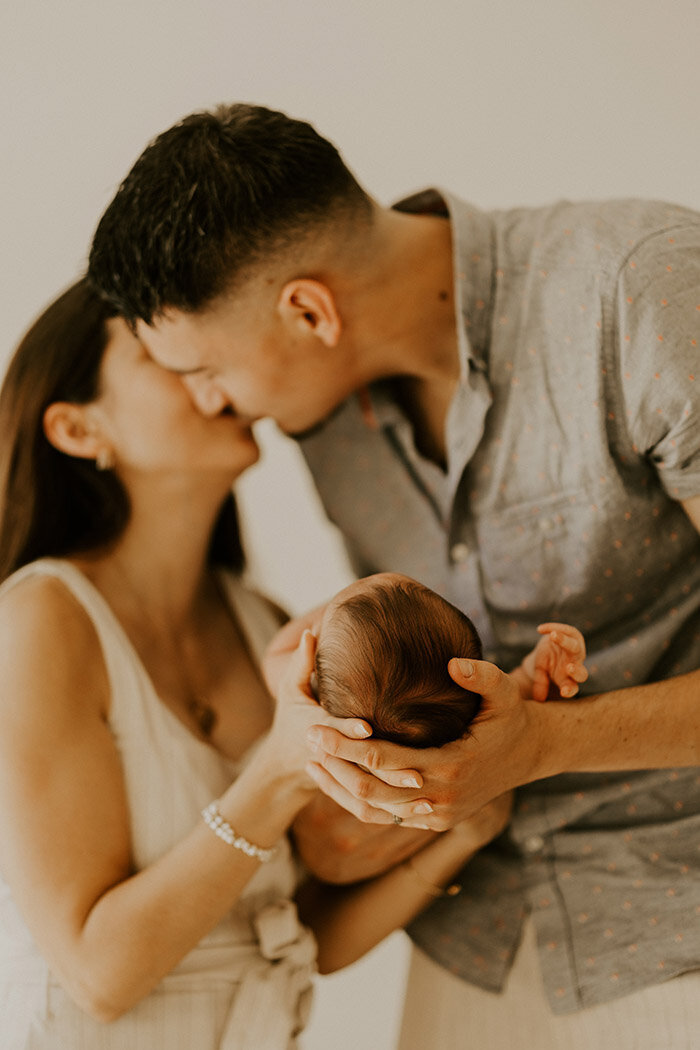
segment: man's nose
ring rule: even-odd
[[[213,378],[204,374],[194,374],[181,378],[188,391],[194,405],[201,414],[208,418],[217,416],[229,404],[229,400]]]

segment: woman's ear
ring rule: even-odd
[[[105,443],[90,419],[85,406],[69,402],[54,402],[46,408],[43,418],[43,428],[47,440],[58,450],[78,458],[96,459]]]
[[[319,281],[307,278],[296,278],[285,285],[280,293],[277,309],[284,323],[296,329],[302,328],[305,334],[312,333],[328,347],[335,347],[340,339],[342,325],[333,294],[327,286]]]

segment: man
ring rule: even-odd
[[[483,852],[472,867],[470,896],[440,901],[413,926],[413,937],[435,960],[481,988],[500,989],[515,952],[524,911],[535,919],[548,998],[555,1012],[585,1011],[634,991],[632,1015],[640,1017],[639,990],[700,967],[700,951],[690,929],[700,919],[700,722],[697,697],[700,684],[700,456],[698,340],[700,336],[700,215],[677,206],[631,201],[483,213],[444,193],[429,190],[387,210],[360,187],[335,150],[308,125],[260,107],[238,105],[191,116],[157,138],[137,162],[99,224],[90,259],[91,278],[134,326],[152,358],[182,375],[202,412],[234,411],[249,419],[269,415],[299,440],[330,516],[342,529],[360,574],[394,570],[419,579],[465,611],[478,627],[491,663],[450,664],[455,681],[485,698],[471,735],[438,750],[419,752],[318,729],[314,774],[324,791],[364,821],[445,829],[510,787],[522,787],[507,841]],[[591,695],[573,703],[523,704],[504,674],[524,656],[539,621],[573,622],[587,635]]]

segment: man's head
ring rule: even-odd
[[[154,139],[135,163],[97,226],[89,259],[89,278],[132,326],[139,319],[149,324],[168,307],[190,313],[202,310],[223,294],[236,290],[275,257],[286,254],[297,242],[331,226],[367,220],[373,206],[333,146],[308,124],[260,106],[233,104],[190,115]]]
[[[341,325],[334,294],[327,282],[329,268],[342,255],[351,255],[373,222],[374,205],[347,168],[335,148],[307,123],[259,106],[236,104],[190,115],[155,139],[136,162],[98,225],[90,255],[89,276],[94,286],[130,323],[153,356],[168,368],[192,374],[191,391],[204,411],[217,412],[222,397],[247,416],[274,414],[285,429],[298,430],[317,422],[357,385],[355,377],[345,377],[333,350],[339,342]]]
[[[409,577],[393,573],[383,573],[358,581],[338,594],[328,606],[320,623],[315,669],[317,697],[326,710],[335,715],[362,717],[371,723],[376,737],[415,747],[435,747],[462,735],[477,711],[482,698],[458,687],[448,674],[447,665],[452,656],[481,659],[481,643],[474,625],[463,613],[434,592]]]

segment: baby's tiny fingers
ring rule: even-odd
[[[571,653],[583,653],[584,651],[580,637],[563,634],[559,629],[555,632],[552,632],[550,636],[561,648]]]

